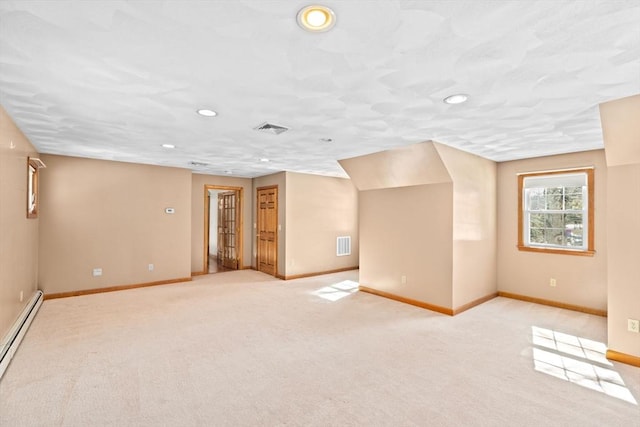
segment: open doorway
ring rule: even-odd
[[[209,185],[205,185],[205,207],[204,266],[203,270],[206,274],[239,269],[242,268],[242,203],[243,189],[239,187],[233,187]]]

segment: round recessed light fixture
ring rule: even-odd
[[[268,162],[271,161],[267,158],[260,158],[260,161],[263,162]]]
[[[201,109],[197,110],[197,112],[199,115],[207,117],[213,117],[217,115],[217,112],[214,111],[209,109]]]
[[[175,145],[171,144],[162,144],[162,147],[165,148],[170,149],[174,149],[175,147]]]
[[[444,102],[448,104],[460,104],[466,102],[468,99],[468,95],[464,94],[455,94],[447,97],[443,99],[443,103]]]
[[[301,28],[307,31],[314,32],[324,32],[330,30],[335,25],[336,19],[334,12],[328,7],[320,5],[311,5],[305,7],[298,12],[297,17],[297,21]]]

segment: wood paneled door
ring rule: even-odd
[[[278,195],[278,186],[271,186],[269,187],[262,187],[257,189],[257,258],[256,262],[258,271],[277,276],[277,247],[278,205],[277,201]]]

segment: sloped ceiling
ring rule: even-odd
[[[191,160],[209,165],[194,168],[198,172],[253,177],[281,170],[345,176],[337,161],[431,139],[497,161],[601,148],[603,144],[597,104],[640,93],[640,3],[636,1],[479,1],[325,1],[337,14],[337,24],[329,33],[307,34],[296,23],[296,13],[309,2],[291,0],[155,1],[21,1],[1,0],[0,5],[0,102],[40,152],[190,168]],[[265,121],[292,128],[278,136],[252,130]],[[469,93],[470,101],[460,105],[446,105],[441,99],[453,93]],[[201,107],[218,111],[216,118],[203,118],[194,112]],[[160,146],[166,143],[177,145],[173,151]]]
[[[606,160],[608,166],[615,166],[636,164],[640,164],[640,95],[630,97],[608,102],[600,105],[600,113],[603,132],[603,137],[606,148]]]
[[[340,164],[347,173],[357,189],[361,191],[444,183],[452,182],[452,178],[447,168],[433,142],[429,141],[404,147],[399,147],[392,149],[353,158],[340,160]]]

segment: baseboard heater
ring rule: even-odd
[[[1,379],[22,340],[35,316],[43,300],[43,292],[38,290],[33,296],[5,338],[0,349],[0,379]]]

